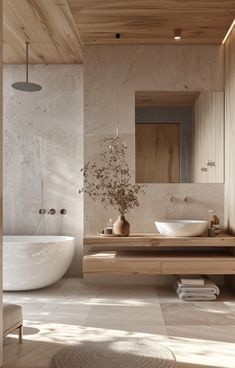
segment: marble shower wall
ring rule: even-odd
[[[210,91],[222,91],[224,87],[224,71],[223,48],[219,46],[178,46],[89,46],[85,47],[84,94],[85,111],[84,120],[85,146],[84,156],[85,162],[94,159],[100,151],[99,142],[104,135],[115,135],[118,122],[117,116],[119,115],[119,133],[128,146],[128,159],[134,181],[135,175],[135,91],[193,91],[197,90]],[[154,219],[166,217],[173,218],[195,218],[208,219],[208,209],[213,208],[218,214],[223,224],[224,208],[223,202],[224,192],[224,184],[152,184],[147,186],[146,195],[142,198],[140,207],[130,212],[128,219],[131,223],[133,232],[148,232],[155,231]],[[85,233],[94,233],[105,225],[110,217],[114,219],[118,216],[115,211],[102,209],[99,204],[85,197]],[[190,197],[190,202],[186,205],[183,200],[185,196]],[[174,203],[169,202],[172,195],[178,198]]]
[[[74,259],[69,271],[69,275],[77,276],[81,274],[81,264],[83,225],[83,197],[77,193],[82,184],[82,177],[79,169],[83,166],[83,65],[40,65],[30,66],[29,76],[31,80],[42,85],[42,90],[37,93],[27,93],[14,90],[11,86],[13,82],[25,79],[25,66],[6,65],[4,69],[4,218],[4,233],[12,235],[29,234],[34,234],[40,221],[38,211],[41,206],[41,181],[44,180],[44,209],[54,208],[58,211],[64,207],[68,212],[64,218],[63,235],[76,236],[76,251]],[[46,215],[46,234],[60,234],[61,217],[58,213],[54,216]],[[44,229],[42,225],[38,234],[44,234]]]

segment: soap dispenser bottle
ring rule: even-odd
[[[220,223],[219,219],[214,210],[209,210],[209,213],[211,217],[210,218],[210,227],[215,230],[215,235],[218,235],[220,232]]]

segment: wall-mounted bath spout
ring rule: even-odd
[[[60,231],[60,235],[64,234],[63,233],[63,225],[64,215],[68,214],[67,213],[67,210],[65,209],[61,209],[60,212],[61,216]]]

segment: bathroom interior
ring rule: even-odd
[[[235,48],[235,0],[118,0],[0,0],[2,46],[1,50],[2,196],[1,312],[0,365],[5,368],[91,368],[96,367],[135,368],[235,368],[235,362]]]

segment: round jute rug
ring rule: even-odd
[[[159,344],[155,341],[151,339],[122,338],[114,341],[101,342],[97,341],[93,342],[82,342],[78,345],[65,348],[55,354],[50,364],[50,368],[172,368],[176,367],[176,362],[173,353],[167,348]]]

